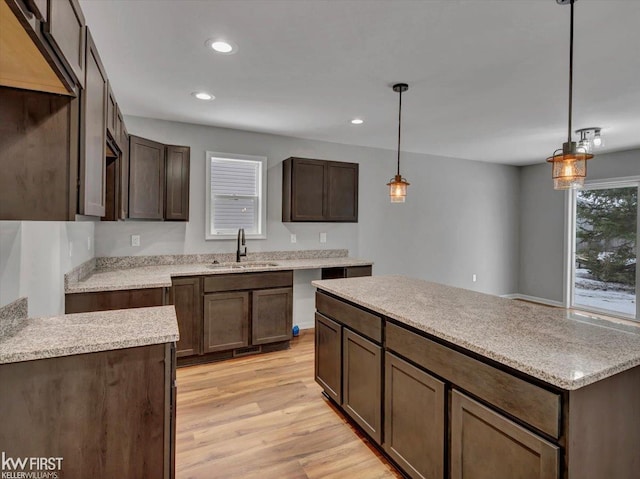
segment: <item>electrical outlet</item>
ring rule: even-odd
[[[320,243],[326,243],[327,241],[327,234],[325,232],[321,232],[319,236],[319,239]]]
[[[135,247],[139,247],[140,245],[140,235],[131,235],[131,246]]]
[[[297,243],[297,238],[296,234],[291,234],[290,237],[290,242],[293,243]]]
[[[92,241],[90,236],[88,237],[87,238],[87,250],[90,251],[91,251]]]
[[[477,282],[477,276],[476,274],[472,274],[472,282]]]
[[[69,257],[72,257],[73,255],[73,242],[70,241],[69,244]]]

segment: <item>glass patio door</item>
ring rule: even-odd
[[[571,306],[577,309],[592,311],[638,320],[636,270],[638,226],[638,181],[617,181],[606,183],[589,185],[583,190],[576,192],[575,203],[574,239]]]

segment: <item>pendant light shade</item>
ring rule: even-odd
[[[402,100],[402,93],[408,90],[408,85],[404,83],[401,83],[393,85],[393,90],[399,93],[399,104],[398,127],[398,139],[397,162],[397,172],[387,185],[389,188],[390,201],[393,203],[404,203],[406,198],[408,183],[400,174],[400,156],[401,134],[401,122]]]
[[[569,90],[568,135],[567,142],[563,143],[563,148],[555,151],[546,161],[552,164],[552,175],[554,182],[554,189],[558,190],[579,189],[583,187],[587,171],[587,165],[586,161],[591,159],[595,156],[590,153],[582,141],[578,144],[572,141],[572,96],[573,74],[573,41],[574,19],[574,4],[576,0],[556,0],[559,5],[570,4],[570,46],[569,69]]]

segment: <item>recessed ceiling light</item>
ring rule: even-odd
[[[358,118],[354,118],[356,119],[351,120],[351,123],[355,125],[359,125],[364,123],[364,120]]]
[[[218,53],[230,55],[236,53],[239,47],[234,43],[229,41],[217,39],[208,39],[205,44],[212,49]]]
[[[206,92],[193,92],[192,95],[193,96],[198,99],[201,100],[207,101],[215,99],[215,96],[212,95]]]

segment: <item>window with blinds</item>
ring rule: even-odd
[[[264,227],[266,210],[263,192],[265,192],[265,169],[266,157],[250,157],[242,155],[224,155],[208,152],[208,173],[207,184],[208,188],[207,239],[225,239],[235,236],[240,228],[244,229],[247,237],[265,237]]]

